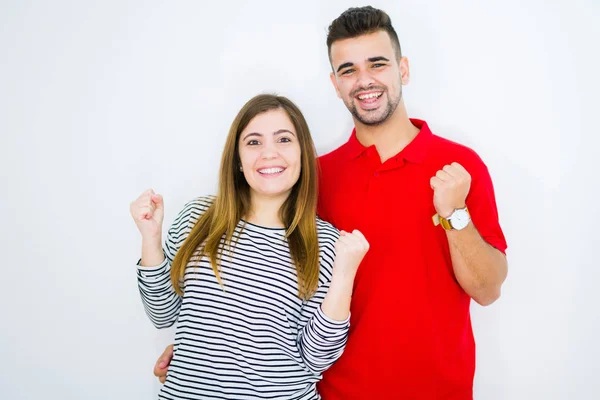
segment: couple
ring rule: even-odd
[[[469,314],[470,298],[485,306],[497,300],[507,272],[506,243],[499,223],[491,179],[484,163],[472,150],[434,135],[424,121],[408,119],[402,96],[402,86],[409,81],[409,67],[389,18],[382,10],[364,7],[348,9],[330,24],[327,40],[333,86],[353,116],[355,128],[347,144],[320,158],[318,178],[314,147],[305,120],[296,106],[286,98],[262,94],[250,100],[234,119],[223,153],[217,197],[202,197],[189,202],[176,218],[161,249],[161,232],[164,207],[162,197],[149,190],[131,204],[131,212],[142,235],[142,255],[138,269],[139,288],[148,316],[158,328],[178,323],[173,351],[168,347],[154,370],[163,382],[160,398],[307,399],[471,399],[476,352]]]

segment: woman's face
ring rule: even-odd
[[[250,187],[250,192],[252,201],[277,198],[283,201],[289,196],[291,190],[298,180],[301,172],[301,150],[296,130],[287,113],[282,108],[262,113],[253,118],[240,135],[238,146],[241,164],[244,176]]]

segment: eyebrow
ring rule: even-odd
[[[371,63],[380,61],[384,61],[389,62],[389,59],[385,58],[387,57],[379,56],[375,56],[377,57],[372,57],[367,59],[367,61],[371,62]],[[338,68],[336,72],[340,72],[342,69],[350,67],[354,65],[352,62],[347,62],[342,64],[338,67]]]
[[[376,56],[378,57],[373,57],[368,59],[369,62],[385,61],[388,62],[391,61],[385,57],[381,56]]]
[[[336,72],[341,72],[339,71],[345,68],[350,67],[354,65],[352,62],[347,62],[342,64],[338,67],[338,68]]]
[[[295,136],[295,135],[292,131],[285,129],[280,129],[274,132],[273,131],[273,135],[276,135],[284,133],[289,133]],[[263,135],[263,134],[256,132],[252,132],[245,135],[246,136],[242,139],[245,141],[248,137],[255,136],[262,137]]]

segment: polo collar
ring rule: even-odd
[[[425,121],[417,119],[410,119],[412,124],[419,129],[419,132],[415,138],[396,156],[396,158],[400,157],[404,160],[413,163],[422,163],[430,146],[431,140],[433,134]],[[357,138],[356,133],[355,127],[346,145],[346,153],[349,160],[354,160],[365,152],[371,147],[376,147],[373,145],[367,148],[361,144]]]

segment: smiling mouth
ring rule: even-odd
[[[285,170],[285,168],[277,167],[273,168],[266,168],[257,170],[258,173],[262,175],[273,175],[281,173]]]
[[[375,92],[364,94],[359,94],[356,98],[362,101],[363,100],[373,100],[378,98],[382,96],[383,95],[383,91],[379,92]]]

